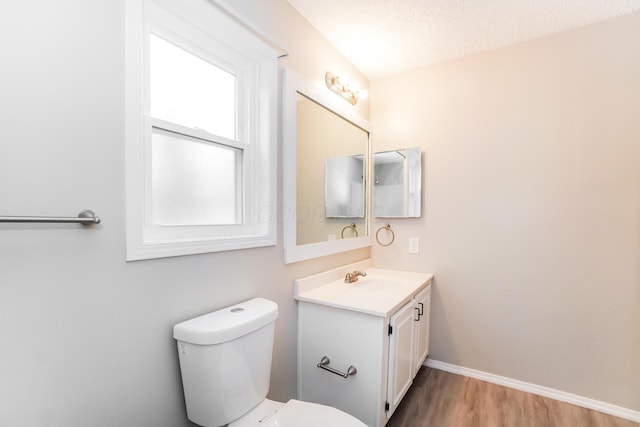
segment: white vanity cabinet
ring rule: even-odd
[[[415,302],[411,301],[390,318],[389,352],[388,382],[387,391],[387,399],[385,403],[385,407],[388,417],[393,413],[408,390],[412,383],[415,370],[415,365],[416,329],[414,323],[414,314]]]
[[[431,285],[426,287],[416,295],[415,300],[417,306],[413,309],[418,311],[417,316],[418,320],[415,329],[414,347],[415,351],[415,372],[417,372],[424,362],[429,353],[430,325],[431,290]]]
[[[430,301],[432,274],[400,272],[370,268],[366,277],[351,285],[344,285],[343,278],[326,285],[305,287],[304,278],[296,281],[295,297],[298,301],[298,397],[302,400],[330,405],[351,414],[370,426],[380,427],[384,425],[404,396],[428,353]],[[354,375],[347,375],[351,365],[357,370]],[[322,366],[321,361],[326,355],[328,362]],[[388,284],[384,277],[393,278]]]
[[[412,384],[413,379],[424,362],[429,352],[430,300],[431,288],[430,283],[412,298],[412,300],[391,316],[390,321],[388,379],[386,407],[387,418],[391,416]]]

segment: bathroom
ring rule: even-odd
[[[125,130],[125,1],[63,0],[59,2],[14,2],[5,9],[0,27],[2,139],[0,170],[1,215],[72,215],[88,207],[102,218],[101,225],[86,227],[61,224],[0,224],[0,426],[188,426],[172,326],[185,319],[258,296],[275,301],[279,306],[269,398],[284,401],[297,395],[297,310],[292,288],[295,279],[370,258],[377,267],[434,273],[430,359],[552,389],[621,408],[638,422],[640,409],[640,129],[636,108],[640,103],[640,12],[633,13],[578,29],[388,77],[369,80],[332,46],[285,0],[237,0],[232,5],[247,20],[287,48],[288,56],[277,63],[309,80],[321,80],[328,69],[344,71],[370,91],[352,110],[371,121],[373,151],[420,145],[423,152],[423,214],[418,219],[372,220],[372,231],[389,222],[395,233],[395,243],[385,248],[377,244],[327,256],[287,264],[283,262],[283,227],[278,223],[276,246],[126,262]],[[419,253],[408,253],[408,239],[419,238]],[[283,169],[278,162],[277,189],[283,188]],[[283,143],[278,137],[278,160]]]

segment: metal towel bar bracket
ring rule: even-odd
[[[83,225],[90,225],[99,224],[102,220],[91,210],[84,210],[79,213],[78,217],[53,217],[31,216],[0,216],[0,223],[79,223]]]
[[[321,360],[317,365],[317,367],[325,370],[335,374],[341,376],[346,379],[350,376],[357,374],[357,369],[352,365],[350,365],[346,373],[337,370],[329,366],[330,360],[327,356],[323,356]]]

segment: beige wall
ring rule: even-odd
[[[431,358],[568,392],[640,411],[640,42],[640,13],[582,29],[372,82],[373,150],[421,145],[425,153],[423,217],[417,220],[390,220],[396,232],[396,243],[388,248],[373,246],[374,263],[379,266],[435,273]],[[419,255],[408,254],[407,237],[420,237],[421,251]],[[373,230],[385,223],[376,220]]]
[[[3,427],[58,426],[187,426],[172,326],[179,321],[259,295],[278,302],[281,314],[278,320],[270,397],[285,400],[296,396],[296,312],[291,290],[294,279],[369,257],[369,248],[285,266],[282,261],[282,229],[274,247],[125,263],[124,146],[124,1],[64,0],[13,3],[4,10],[0,32],[0,93],[1,124],[0,185],[1,215],[76,215],[82,208],[93,208],[104,222],[91,230],[72,225],[0,225],[0,423]],[[291,54],[282,63],[309,79],[321,80],[327,67],[350,69],[350,65],[283,0],[232,2],[266,32],[274,33]],[[360,114],[368,118],[368,107],[362,103]]]

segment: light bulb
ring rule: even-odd
[[[358,82],[356,81],[351,82],[347,83],[346,88],[346,89],[355,93],[356,93],[360,90],[360,86]]]

